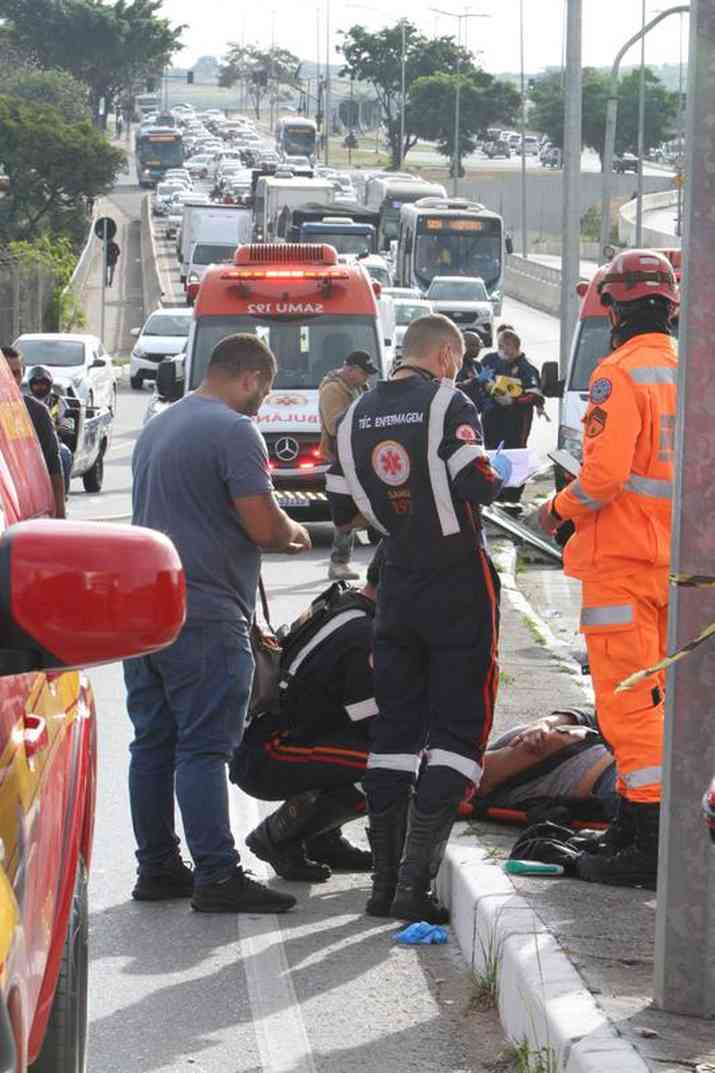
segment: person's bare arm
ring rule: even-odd
[[[502,748],[487,750],[484,756],[482,777],[478,789],[479,797],[488,794],[506,780],[529,769],[545,759],[562,751],[577,737],[585,737],[588,732],[585,728],[574,727],[567,736],[552,727],[545,731],[537,749],[533,744],[518,738]]]
[[[242,527],[252,542],[266,551],[284,551],[295,554],[311,548],[311,542],[308,530],[294,521],[279,507],[272,493],[232,499],[234,506],[239,516]]]
[[[50,478],[55,504],[55,508],[54,517],[61,519],[66,519],[66,511],[65,488],[63,474],[61,473],[51,475]]]

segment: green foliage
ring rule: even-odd
[[[4,29],[8,43],[15,46],[41,69],[62,68],[89,86],[91,111],[97,116],[101,97],[105,99],[107,113],[122,90],[147,74],[168,65],[173,54],[181,48],[181,35],[185,27],[172,28],[167,19],[160,17],[162,0],[118,0],[113,4],[90,0],[0,0],[0,18],[7,20]]]
[[[534,82],[530,95],[531,101],[530,126],[545,133],[554,145],[563,148],[564,128],[564,96],[560,73],[553,72]],[[609,91],[609,75],[593,68],[585,68],[583,73],[582,122],[583,145],[594,150],[602,157],[604,149],[607,106]],[[650,69],[646,67],[645,149],[650,149],[665,140],[673,127],[678,107],[677,95],[668,91]],[[616,136],[616,151],[620,153],[629,150],[634,151],[637,145],[639,74],[637,69],[620,78],[618,92],[619,103]]]
[[[445,156],[452,156],[454,141],[454,120],[457,79],[461,80],[460,93],[460,157],[474,152],[478,133],[497,121],[508,125],[513,122],[520,103],[520,95],[510,83],[500,82],[486,72],[477,69],[466,75],[438,74],[417,79],[410,87],[409,102],[409,126],[420,138],[436,142],[438,151]]]
[[[88,85],[81,82],[68,72],[63,70],[41,70],[21,66],[0,68],[0,93],[35,103],[50,105],[58,109],[66,120],[73,123],[91,120]]]
[[[240,80],[246,82],[249,97],[255,110],[256,120],[260,119],[261,106],[264,99],[273,93],[278,100],[285,99],[280,88],[286,84],[295,85],[300,65],[298,57],[286,49],[278,47],[261,49],[253,45],[242,45],[231,43],[219,71],[218,85],[224,87],[230,87]]]
[[[11,257],[24,269],[43,269],[52,276],[53,282],[52,300],[49,312],[49,319],[52,328],[62,330],[78,330],[86,325],[86,318],[75,295],[65,290],[71,278],[77,263],[77,259],[72,243],[67,236],[51,236],[44,234],[31,241],[13,241],[8,244],[7,250]]]
[[[403,25],[399,23],[375,33],[369,32],[357,24],[343,34],[342,52],[346,61],[340,75],[352,77],[359,82],[367,82],[374,88],[381,110],[383,122],[390,147],[393,167],[399,167],[400,155],[401,119],[400,114]],[[419,33],[415,25],[404,20],[405,79],[406,93],[410,98],[416,80],[434,77],[449,77],[442,73],[454,71],[458,66],[467,82],[481,73],[473,64],[471,54],[456,44],[452,36],[444,36],[430,39]],[[417,109],[406,107],[403,159],[420,138],[415,125],[419,120]]]
[[[110,145],[102,134],[88,122],[69,123],[55,107],[31,103],[9,96],[0,96],[0,156],[9,180],[9,191],[0,202],[0,241],[31,240],[47,231],[59,233],[72,231],[79,217],[86,217],[87,202],[110,190],[125,159],[124,154]]]

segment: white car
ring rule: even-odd
[[[202,179],[208,178],[209,170],[212,164],[211,158],[206,154],[202,154],[189,158],[186,167],[190,175],[195,179],[197,178]]]
[[[435,312],[432,302],[419,298],[406,299],[394,297],[393,301],[395,320],[395,329],[393,339],[393,346],[396,358],[400,359],[402,352],[402,343],[407,330],[412,321]]]
[[[471,330],[478,333],[486,345],[491,346],[493,341],[494,309],[483,281],[480,277],[452,276],[434,276],[425,297],[433,304],[434,313],[442,313],[451,319],[461,331]]]
[[[391,287],[393,283],[392,274],[388,262],[382,257],[376,254],[372,254],[368,256],[360,258],[359,262],[367,272],[371,278],[386,287]]]
[[[144,380],[155,380],[159,363],[164,357],[177,354],[184,349],[192,321],[193,310],[187,307],[160,308],[149,316],[142,328],[134,328],[131,333],[136,339],[130,361],[130,384],[133,389],[141,390]]]
[[[30,370],[37,365],[45,366],[52,374],[55,383],[63,394],[72,395],[86,402],[88,406],[108,409],[116,414],[116,380],[111,357],[106,351],[100,339],[92,335],[67,333],[28,333],[20,336],[12,345],[23,355],[25,367],[25,382],[29,379]]]

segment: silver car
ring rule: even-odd
[[[471,330],[478,333],[486,345],[491,346],[493,341],[494,309],[483,280],[479,277],[451,276],[434,276],[425,297],[434,306],[434,312],[446,315],[454,322],[461,331]]]

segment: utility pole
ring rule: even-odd
[[[713,646],[708,643],[670,669],[667,677],[658,895],[656,913],[655,1004],[672,1013],[705,1018],[715,1017],[715,852],[702,819],[701,798],[715,770],[715,737],[712,719],[713,673]],[[715,304],[710,267],[715,240],[715,173],[711,163],[715,155],[715,0],[694,0],[691,13],[686,150],[685,246],[687,262],[680,326],[680,347],[675,456],[677,464],[674,498],[672,559],[672,573],[712,574],[712,519],[715,514],[715,485],[705,460],[712,453],[714,436],[711,405],[712,363],[711,327]],[[668,651],[673,652],[715,619],[715,593],[714,589],[671,587]]]
[[[639,87],[638,132],[638,170],[636,220],[636,235],[635,242],[636,248],[642,248],[643,187],[645,148],[645,107],[646,85],[645,76],[646,0],[642,0],[642,19],[641,52]]]
[[[560,347],[559,363],[561,376],[565,376],[572,337],[578,313],[578,299],[576,288],[579,279],[580,257],[580,189],[582,142],[582,0],[568,0],[566,58],[566,84],[563,163],[562,261]]]
[[[676,234],[680,237],[682,236],[683,199],[683,187],[684,171],[683,167],[684,153],[684,105],[683,66],[684,62],[683,55],[683,12],[679,16],[679,97],[678,120],[678,163],[676,172],[678,183],[677,218]]]
[[[406,54],[405,31],[405,19],[401,18],[401,103],[400,126],[400,141],[399,164],[398,170],[402,170],[404,152],[405,132],[405,103],[406,81]]]
[[[330,117],[330,109],[331,105],[330,94],[330,60],[331,50],[330,46],[331,42],[330,27],[330,0],[326,0],[326,61],[325,84],[325,116],[324,121],[325,143],[324,161],[326,168],[329,164],[329,142],[331,130]]]
[[[526,157],[525,143],[526,123],[525,53],[524,18],[524,0],[519,0],[520,13],[520,62],[521,116],[521,221],[522,243],[522,255],[525,260],[528,256],[528,227],[527,204]]]

